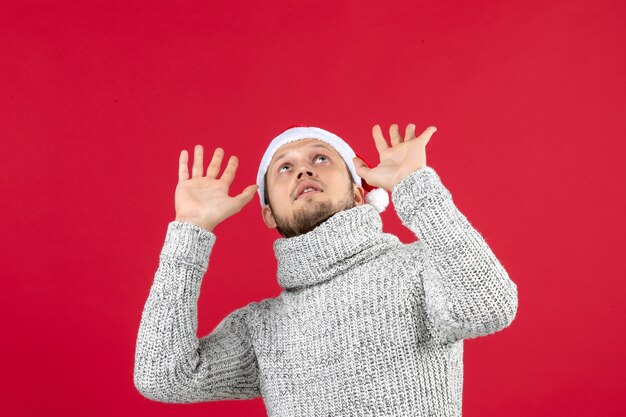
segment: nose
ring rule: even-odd
[[[315,175],[313,171],[309,165],[305,164],[298,167],[298,171],[297,176],[298,179],[301,179],[303,175],[307,175],[311,177]]]
[[[304,170],[304,173],[301,169],[300,172],[298,174],[298,179],[300,179],[304,174],[305,171],[307,176],[312,176],[314,175],[312,171],[308,170]]]

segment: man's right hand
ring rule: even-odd
[[[259,187],[255,184],[249,185],[239,195],[232,197],[228,196],[229,188],[233,181],[238,164],[238,158],[234,155],[230,157],[227,165],[220,179],[216,178],[219,173],[224,153],[222,148],[216,148],[211,161],[207,169],[206,176],[203,176],[203,145],[196,145],[194,149],[194,158],[192,170],[192,179],[189,178],[188,163],[188,153],[185,149],[180,152],[178,174],[179,180],[175,192],[175,200],[176,220],[192,223],[211,231],[221,222],[227,218],[241,211],[246,204],[251,201]]]

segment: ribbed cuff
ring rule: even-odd
[[[216,240],[216,235],[210,231],[194,224],[180,221],[171,221],[168,226],[165,242],[161,252],[161,256],[165,256],[179,260],[183,262],[192,264],[198,267],[206,270],[208,266],[209,255]]]
[[[392,191],[392,200],[397,213],[401,217],[407,216],[418,211],[421,205],[431,199],[452,198],[449,192],[442,183],[440,178],[436,172],[432,167],[426,166],[413,172],[399,182]]]

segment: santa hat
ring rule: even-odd
[[[369,168],[370,166],[364,158],[360,155],[355,153],[351,147],[342,139],[338,136],[332,133],[318,127],[303,125],[294,125],[289,127],[283,132],[272,140],[269,145],[264,154],[260,164],[257,177],[258,192],[262,208],[266,203],[264,197],[264,176],[275,153],[282,146],[290,142],[305,139],[317,139],[322,141],[333,147],[341,156],[348,167],[354,181],[358,185],[363,187],[366,192],[365,199],[367,204],[372,205],[379,213],[384,211],[389,203],[389,196],[387,191],[381,188],[371,186],[357,174],[353,159],[356,156],[364,162]]]

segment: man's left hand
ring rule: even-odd
[[[392,124],[389,129],[391,141],[390,147],[382,133],[381,127],[377,124],[373,126],[372,132],[379,155],[380,163],[376,168],[369,168],[358,156],[353,159],[357,173],[361,177],[370,185],[382,188],[391,193],[395,186],[403,179],[415,171],[426,166],[426,155],[425,148],[431,137],[438,129],[430,125],[419,137],[415,137],[415,124],[407,124],[404,141],[402,138],[397,124]]]

